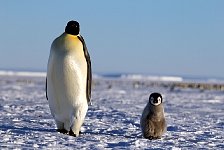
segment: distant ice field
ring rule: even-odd
[[[17,72],[0,72],[0,149],[197,149],[201,148],[206,149],[224,149],[224,91],[214,90],[206,90],[176,87],[174,88],[167,83],[183,82],[185,78],[175,77],[170,77],[161,79],[161,76],[153,80],[142,75],[134,76],[129,75],[116,77],[94,75],[93,84],[92,99],[93,105],[90,106],[84,123],[80,137],[74,137],[58,133],[52,116],[51,116],[47,101],[45,97],[45,74],[33,73],[25,73],[25,75]],[[142,111],[148,101],[148,95],[153,92],[160,92],[164,98],[165,113],[168,126],[166,134],[160,139],[151,141],[143,138],[141,132],[139,123]],[[209,84],[213,84],[209,81],[203,81]]]

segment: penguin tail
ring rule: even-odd
[[[89,106],[92,106],[93,105],[91,99],[88,103]]]

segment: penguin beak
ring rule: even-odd
[[[155,99],[154,98],[153,103],[158,103],[158,101],[159,100]]]

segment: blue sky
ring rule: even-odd
[[[0,68],[4,69],[31,70],[46,71],[48,57],[51,43],[58,36],[64,32],[64,27],[69,20],[78,20],[81,26],[81,33],[85,39],[92,61],[93,72],[98,73],[138,73],[164,75],[179,75],[213,77],[224,77],[224,8],[224,1],[220,0],[171,0],[167,1],[163,0],[146,0],[138,1],[122,0],[105,1],[101,0],[93,1],[81,1],[69,0],[63,1],[49,0],[31,1],[27,0],[15,1],[5,1],[0,1],[0,42]]]

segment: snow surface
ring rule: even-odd
[[[224,149],[224,95],[223,91],[214,91],[191,89],[172,88],[163,84],[154,84],[149,80],[127,78],[109,78],[95,77],[93,86],[92,97],[93,106],[90,106],[82,129],[82,133],[80,137],[74,137],[56,132],[56,127],[48,106],[48,103],[45,97],[45,79],[44,74],[31,76],[26,75],[22,76],[16,74],[6,75],[0,76],[0,149],[197,149],[201,148],[206,149]],[[164,98],[165,113],[168,125],[167,132],[160,140],[147,140],[142,137],[139,124],[141,114],[145,106],[148,101],[148,97],[151,92],[161,92]]]

